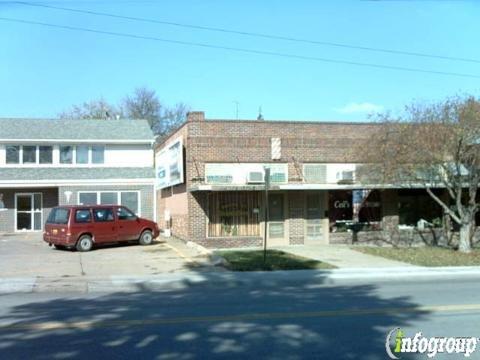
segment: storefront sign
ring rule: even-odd
[[[156,155],[156,185],[158,189],[160,189],[176,185],[184,182],[183,155],[183,143],[182,138],[178,138],[166,146],[161,152]]]
[[[334,207],[337,209],[343,209],[350,208],[351,206],[350,202],[348,200],[344,200],[342,201],[338,200],[334,202]]]

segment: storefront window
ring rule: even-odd
[[[399,218],[399,225],[408,226],[418,226],[419,221],[423,220],[427,222],[426,226],[431,226],[436,227],[441,225],[442,219],[442,209],[428,194],[425,190],[415,189],[401,189],[398,194]],[[436,195],[441,196],[441,194],[438,190]]]
[[[353,221],[353,216],[352,191],[330,191],[329,194],[329,208],[330,230],[332,232],[338,232],[347,231],[349,226]]]
[[[382,215],[381,198],[380,191],[376,190],[358,190],[358,192],[363,192],[359,197],[358,202],[354,201],[355,204],[358,204],[358,221],[361,223],[377,223],[382,221]]]
[[[382,212],[380,191],[374,190],[346,190],[344,191],[329,191],[329,208],[330,232],[360,231],[381,230]]]
[[[247,236],[260,236],[260,231],[259,214],[260,210],[259,197],[259,193],[243,192],[218,192],[209,194],[208,237],[224,237]]]

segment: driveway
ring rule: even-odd
[[[192,249],[188,248],[180,241],[172,239],[167,243],[162,239],[149,246],[141,246],[137,244],[123,244],[100,247],[84,253],[65,250],[57,250],[43,242],[41,234],[36,233],[20,234],[0,235],[0,278],[19,278],[28,277],[45,278],[58,277],[62,278],[77,277],[137,276],[188,271],[202,263],[202,259]]]

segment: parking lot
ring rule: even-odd
[[[17,278],[34,276],[39,278],[64,277],[92,277],[127,276],[156,275],[160,274],[203,269],[205,259],[199,256],[194,250],[187,247],[179,240],[169,239],[168,243],[161,238],[152,245],[148,246],[141,246],[137,244],[117,244],[95,248],[89,252],[82,252],[56,249],[43,242],[41,233],[0,234],[0,278]]]

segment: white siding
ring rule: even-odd
[[[153,167],[153,148],[149,145],[107,145],[105,151],[105,166],[126,167]]]
[[[104,164],[59,164],[59,144],[52,144],[53,148],[53,164],[6,164],[6,157],[5,144],[0,144],[0,167],[6,166],[13,167],[153,167],[154,158],[153,160],[154,153],[152,147],[148,144],[139,144],[105,145]],[[71,146],[75,144],[67,144]]]

